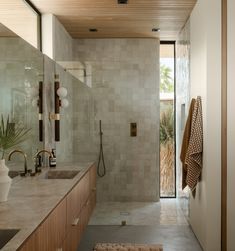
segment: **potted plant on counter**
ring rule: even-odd
[[[8,175],[9,170],[5,164],[5,155],[7,151],[13,147],[14,147],[21,143],[27,139],[28,133],[31,130],[24,127],[23,127],[16,123],[10,122],[9,117],[9,116],[5,121],[3,116],[1,116],[0,127],[0,155],[1,153],[0,162],[0,202],[7,201],[8,195],[10,189],[11,183],[11,179]]]

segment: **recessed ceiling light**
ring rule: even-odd
[[[99,31],[95,28],[90,28],[89,31],[92,32],[96,32]]]
[[[159,32],[160,30],[160,28],[154,28],[153,27],[152,32]]]
[[[127,4],[128,2],[128,0],[118,0],[118,4]]]

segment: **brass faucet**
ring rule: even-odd
[[[28,173],[27,162],[27,157],[26,153],[25,153],[21,150],[14,150],[10,152],[8,157],[8,161],[9,161],[11,160],[11,156],[15,153],[19,153],[23,155],[24,157],[24,171],[23,175],[26,175]]]
[[[53,157],[52,153],[50,151],[43,149],[39,151],[35,154],[35,158],[38,158],[41,153],[46,153],[51,157]],[[40,172],[40,170],[39,167],[41,167],[37,165],[37,160],[35,163],[35,171],[36,173]]]

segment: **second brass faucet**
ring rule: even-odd
[[[35,156],[36,160],[40,155],[42,153],[46,153],[51,157],[53,157],[52,153],[50,151],[43,149],[39,151],[38,151]],[[37,173],[41,171],[40,168],[41,166],[37,164],[37,161],[35,161],[35,172]]]

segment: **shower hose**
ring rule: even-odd
[[[102,125],[101,119],[99,122],[99,127],[100,143],[100,149],[98,162],[97,171],[97,175],[100,177],[104,177],[106,173],[106,168],[104,158],[103,147],[102,136],[103,138]],[[103,169],[101,169],[101,161],[103,165]]]

